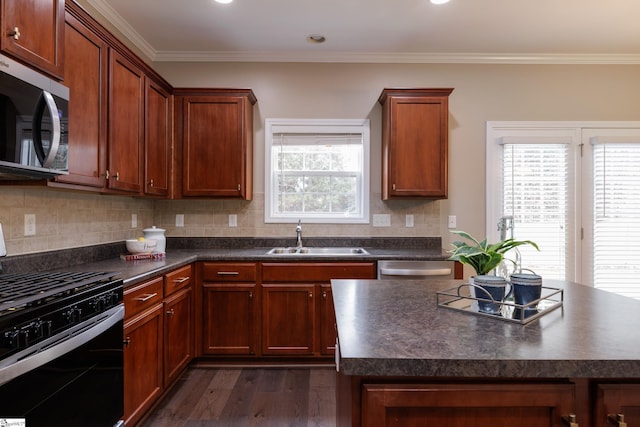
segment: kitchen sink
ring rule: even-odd
[[[277,247],[270,250],[265,254],[270,255],[294,255],[298,256],[303,255],[321,255],[332,256],[365,255],[370,254],[365,249],[357,247],[303,247],[299,248],[295,247]]]

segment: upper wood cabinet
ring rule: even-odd
[[[182,155],[182,196],[236,198],[252,200],[253,168],[253,109],[256,99],[251,89],[176,89],[176,117],[182,121],[175,125],[181,129]]]
[[[423,197],[424,198],[443,199],[448,197],[448,97],[454,89],[384,89],[379,99],[383,111],[382,118],[382,199]]]
[[[147,78],[146,82],[145,103],[145,129],[144,158],[145,162],[144,175],[144,193],[150,195],[169,196],[170,173],[171,123],[172,112],[171,103],[171,94],[161,86]]]
[[[103,188],[105,184],[107,133],[107,94],[108,48],[107,43],[71,14],[67,14],[65,32],[65,62],[67,66],[64,83],[69,87],[71,95],[69,106],[69,174],[56,177],[56,183],[73,184],[94,188],[98,190]]]
[[[1,0],[1,8],[0,19],[2,27],[2,37],[0,41],[0,49],[4,52],[29,64],[59,79],[63,78],[64,24],[65,0]]]
[[[142,191],[142,182],[144,119],[144,106],[145,78],[142,70],[123,56],[111,49],[109,61],[110,70],[109,93],[109,127],[108,152],[107,189],[138,193]]]

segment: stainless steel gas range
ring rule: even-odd
[[[58,272],[52,273],[0,274],[0,421],[7,419],[25,423],[29,427],[48,426],[98,426],[111,427],[123,424],[123,362],[122,341],[124,312],[123,297],[123,283],[114,272]]]

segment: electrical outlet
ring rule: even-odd
[[[414,215],[410,214],[407,214],[405,217],[405,227],[414,227]]]
[[[131,228],[137,228],[137,214],[133,213],[131,217]]]
[[[184,227],[184,214],[176,214],[175,223],[176,227]]]
[[[448,228],[453,229],[455,229],[457,226],[457,219],[455,215],[449,215],[448,218]]]
[[[376,227],[390,227],[390,215],[388,214],[374,214],[373,217],[373,226]]]
[[[235,214],[230,214],[228,217],[228,221],[229,227],[237,227],[237,215]]]
[[[36,215],[34,214],[25,214],[24,219],[24,236],[34,236],[36,233]]]

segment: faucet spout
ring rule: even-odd
[[[296,228],[296,246],[299,250],[300,249],[303,247],[302,240],[302,231],[301,220],[299,220],[297,225]]]

